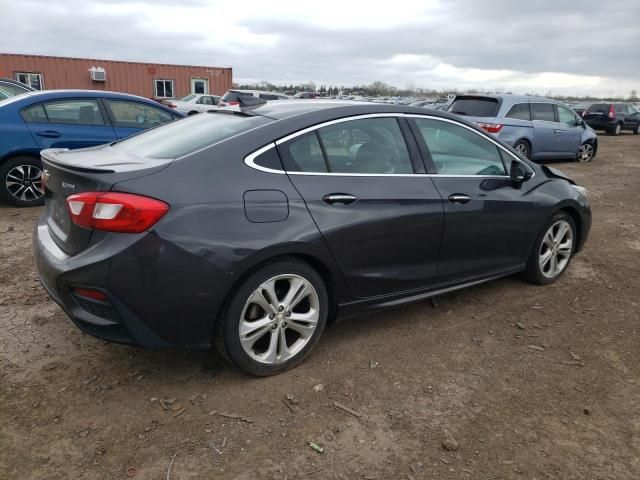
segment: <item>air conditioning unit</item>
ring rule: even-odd
[[[106,72],[104,68],[100,67],[91,67],[89,70],[91,78],[92,81],[101,82],[106,82]]]

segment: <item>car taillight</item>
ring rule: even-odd
[[[479,123],[478,124],[479,126],[486,131],[490,133],[499,133],[503,127],[503,126],[504,125],[500,124]]]
[[[177,105],[170,103],[166,104],[167,106],[167,107],[175,109],[176,107],[177,109]]]
[[[73,223],[81,227],[97,230],[126,233],[139,233],[149,229],[169,210],[169,205],[159,200],[135,194],[112,192],[85,192],[71,195],[66,200]]]
[[[609,111],[608,117],[611,119],[614,119],[616,117],[615,110],[613,105],[611,105]]]

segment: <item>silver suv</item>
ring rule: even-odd
[[[447,110],[451,113],[463,116],[499,138],[517,150],[522,156],[534,160],[557,159],[576,159],[581,162],[589,162],[595,157],[597,150],[597,136],[594,130],[585,123],[582,118],[569,108],[559,102],[547,98],[506,94],[496,95],[458,95]]]

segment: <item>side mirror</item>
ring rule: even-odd
[[[519,184],[524,182],[528,180],[532,177],[532,171],[524,164],[514,159],[511,164],[510,173],[510,180],[514,183]]]
[[[583,126],[584,124],[584,122],[582,118],[578,117],[576,117],[576,126]]]

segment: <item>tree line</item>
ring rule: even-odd
[[[476,89],[459,90],[455,89],[443,90],[423,88],[417,88],[412,85],[408,85],[404,88],[399,88],[381,81],[375,81],[367,85],[317,85],[313,80],[305,83],[284,85],[277,84],[266,81],[242,84],[233,83],[234,88],[249,90],[260,90],[278,92],[291,95],[301,92],[314,92],[322,96],[353,95],[372,97],[386,96],[438,98],[452,94],[509,93],[514,92],[497,89],[491,91],[483,91]],[[563,101],[571,101],[620,100],[621,97],[604,97],[568,95],[554,95],[551,91],[544,94],[533,92],[527,92],[526,95],[543,96]],[[639,101],[636,90],[632,90],[626,101]]]

